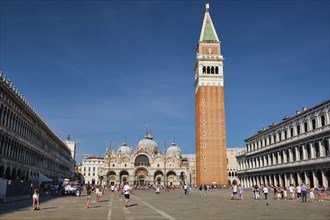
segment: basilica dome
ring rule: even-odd
[[[159,152],[158,145],[153,139],[153,136],[151,134],[147,133],[144,138],[145,139],[140,140],[137,147],[138,152],[140,152],[144,151],[150,154],[155,153],[153,154],[157,154]]]
[[[122,153],[120,154],[131,154],[131,148],[128,147],[126,142],[124,142],[121,147],[120,146],[117,152],[118,154]]]
[[[180,157],[181,155],[181,149],[177,146],[175,141],[173,141],[171,146],[167,149],[166,154],[167,157],[171,156],[178,157],[176,156]]]

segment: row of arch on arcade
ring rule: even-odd
[[[246,187],[251,187],[255,185],[272,185],[276,186],[278,185],[286,187],[290,186],[292,184],[295,186],[305,183],[311,186],[316,187],[319,185],[329,187],[330,169],[324,170],[313,170],[297,172],[283,173],[272,174],[258,175],[242,177],[239,177],[241,184]]]
[[[142,186],[148,184],[169,185],[169,186],[181,184],[185,182],[187,178],[185,172],[181,172],[179,176],[173,171],[170,171],[166,172],[166,177],[164,181],[164,172],[160,170],[155,171],[153,175],[147,170],[143,168],[139,168],[134,172],[134,176],[130,176],[127,170],[123,170],[118,173],[118,174],[114,171],[108,171],[107,176],[108,184],[111,185],[119,183],[122,184],[129,182],[130,184],[134,184]]]
[[[39,172],[26,170],[19,168],[14,168],[2,166],[0,166],[0,178],[11,180],[37,180],[39,177]]]

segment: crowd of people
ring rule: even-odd
[[[129,205],[130,196],[135,189],[154,190],[156,194],[160,194],[161,189],[166,192],[173,191],[179,192],[183,191],[185,195],[188,195],[195,191],[199,192],[200,196],[207,196],[209,191],[210,192],[223,189],[226,190],[231,189],[231,200],[244,200],[245,188],[240,184],[233,180],[233,184],[229,187],[222,185],[209,184],[197,185],[192,185],[185,183],[181,185],[171,186],[167,186],[165,187],[159,184],[153,184],[155,185],[148,184],[141,186],[133,185],[135,184],[129,185],[128,183],[122,184],[116,184],[109,186],[104,186],[92,184],[86,184],[82,187],[84,192],[86,192],[86,201],[85,208],[89,208],[91,203],[92,194],[95,194],[95,202],[97,203],[101,201],[105,191],[111,191],[112,194],[120,197],[124,196],[124,206],[128,207]],[[304,183],[294,186],[292,184],[288,187],[277,185],[278,186],[270,185],[264,185],[260,186],[256,185],[251,188],[252,198],[256,200],[262,199],[267,200],[271,198],[270,192],[272,194],[272,199],[276,200],[297,199],[298,201],[307,202],[308,197],[310,202],[318,201],[322,202],[326,199],[327,191],[325,187],[320,185],[315,188]],[[40,188],[35,189],[32,197],[33,201],[33,210],[40,210],[40,198],[41,192]]]
[[[295,186],[292,184],[288,187],[283,186],[279,185],[276,186],[272,185],[264,185],[260,186],[256,185],[252,187],[252,198],[257,200],[261,198],[261,193],[263,193],[265,200],[269,199],[269,192],[272,191],[273,193],[273,199],[276,200],[296,199],[303,202],[307,202],[307,196],[310,202],[318,201],[323,202],[326,198],[326,188],[320,185],[314,189],[314,186],[310,186],[304,183]],[[239,184],[238,186],[234,180],[232,187],[232,194],[231,199],[243,200],[243,192],[244,188]]]

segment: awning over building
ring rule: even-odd
[[[44,175],[40,173],[39,174],[39,183],[45,182],[49,182],[53,180]]]

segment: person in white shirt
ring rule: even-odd
[[[237,200],[238,199],[237,194],[238,186],[237,188],[237,183],[234,179],[232,187],[232,195],[231,199],[236,199]]]
[[[128,183],[129,182],[127,182],[123,189],[125,198],[124,203],[125,207],[128,207],[128,203],[130,198],[130,191],[131,189]]]
[[[292,184],[291,184],[289,188],[290,196],[293,200],[294,197],[294,188]]]
[[[268,191],[268,187],[266,185],[263,187],[263,191],[265,198],[266,201],[267,199]]]
[[[111,185],[111,191],[114,195],[115,191],[115,185],[113,185],[115,184]]]
[[[297,198],[298,200],[301,196],[301,186],[299,185],[298,184],[296,188],[297,194]]]

